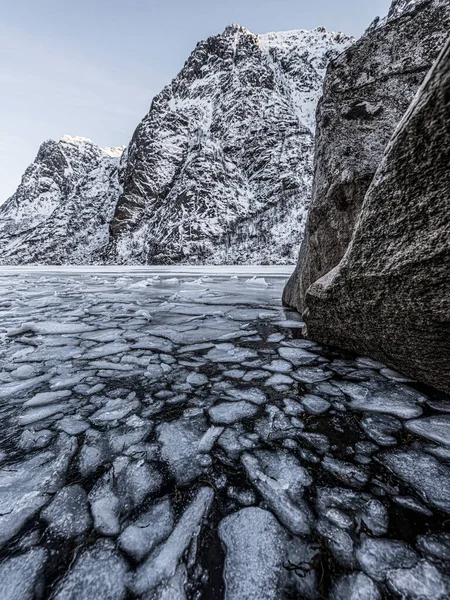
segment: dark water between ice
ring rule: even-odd
[[[282,309],[280,298],[285,276],[274,269],[258,270],[256,280],[248,271],[233,279],[224,270],[200,278],[192,272],[113,272],[9,271],[0,276],[0,414],[0,599],[99,599],[152,598],[307,599],[450,598],[450,401],[368,359],[343,355],[302,338],[298,314]]]

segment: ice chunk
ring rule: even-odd
[[[122,329],[99,329],[101,330],[91,331],[87,333],[83,333],[80,337],[86,340],[102,343],[114,342],[122,338],[123,334],[124,333]]]
[[[442,532],[419,536],[417,540],[417,546],[420,551],[434,559],[438,559],[444,561],[450,561],[450,534]]]
[[[291,372],[293,368],[291,363],[287,361],[283,360],[273,360],[272,362],[264,366],[263,369],[271,371],[277,373],[282,373],[286,374]]]
[[[387,368],[382,368],[380,371],[381,375],[382,375],[388,379],[397,382],[410,383],[416,381],[413,379],[409,378],[394,370]]]
[[[300,321],[292,320],[285,319],[287,320],[278,321],[274,324],[280,327],[292,329],[302,329],[304,326],[304,322]]]
[[[40,597],[43,584],[43,573],[47,557],[47,551],[42,548],[37,548],[29,551],[28,553],[8,559],[0,565],[0,598],[3,600],[32,600],[36,597]]]
[[[441,600],[447,600],[450,595],[450,578],[442,573],[434,566],[423,559],[417,566],[412,569],[398,569],[390,571],[387,576],[387,582],[390,589],[402,598],[410,600],[422,600],[426,599]]]
[[[16,535],[27,521],[37,514],[40,509],[51,500],[50,494],[59,490],[62,486],[69,463],[77,448],[77,443],[75,438],[61,434],[51,450],[33,456],[29,459],[24,460],[13,469],[1,469],[0,474],[0,547]]]
[[[198,444],[198,448],[197,448],[199,452],[206,452],[204,453],[210,452],[214,445],[216,441],[224,431],[224,427],[213,426],[208,429],[204,435],[200,440]]]
[[[85,491],[78,485],[72,485],[64,488],[58,492],[52,501],[41,513],[41,518],[48,524],[49,530],[52,535],[66,539],[75,538],[87,533],[93,524],[89,510],[87,495]]]
[[[402,430],[402,425],[400,421],[393,417],[386,415],[377,415],[379,416],[367,417],[360,422],[361,427],[366,434],[367,435],[378,444],[382,446],[391,446],[397,444],[397,439],[391,435]]]
[[[433,516],[433,512],[413,497],[409,496],[395,496],[391,499],[397,504],[408,509],[418,513],[429,517]]]
[[[236,459],[242,451],[254,448],[257,445],[254,439],[251,439],[250,435],[245,433],[241,423],[231,428],[226,428],[218,440],[218,444],[232,459]]]
[[[126,596],[126,575],[128,568],[125,560],[115,548],[115,544],[109,540],[102,539],[96,542],[94,546],[84,549],[59,585],[54,596],[55,600],[94,600],[123,600]]]
[[[299,348],[287,347],[282,347],[278,349],[278,352],[283,359],[292,363],[295,367],[311,365],[317,362],[318,356],[304,349]]]
[[[203,416],[193,418],[184,418],[167,423],[162,423],[158,428],[158,438],[161,445],[161,456],[169,465],[179,485],[185,485],[193,481],[203,473],[203,469],[198,458],[198,446],[207,430],[207,425]]]
[[[143,595],[174,576],[179,562],[192,540],[198,533],[203,520],[208,513],[214,496],[212,488],[200,488],[192,502],[183,514],[175,528],[167,540],[156,549],[142,566],[137,569],[132,586],[133,592],[138,595]]]
[[[54,405],[31,409],[26,410],[23,414],[18,417],[18,421],[19,425],[25,426],[39,422],[50,417],[54,417],[58,415],[61,415],[71,407],[66,406],[68,405],[57,404]]]
[[[369,478],[369,473],[364,469],[347,462],[335,459],[329,456],[325,456],[322,462],[322,467],[327,471],[331,473],[352,487],[361,487],[365,485]]]
[[[31,322],[22,324],[19,328],[8,330],[6,333],[7,336],[12,337],[25,333],[29,333],[29,332],[42,335],[58,335],[80,333],[94,330],[96,327],[82,323],[77,323],[73,322],[65,323],[46,321],[40,322]]]
[[[130,525],[125,528],[119,538],[119,544],[120,548],[135,560],[140,562],[160,543],[166,539],[173,530],[174,522],[173,512],[170,500],[166,499],[157,503],[148,511],[143,514]]]
[[[17,395],[31,390],[37,387],[51,378],[51,374],[46,374],[41,376],[28,379],[24,381],[16,382],[0,385],[0,399],[6,399],[11,398]]]
[[[60,400],[71,396],[72,394],[70,390],[62,390],[55,392],[45,392],[39,393],[34,396],[23,404],[24,407],[33,407],[45,405],[52,404]]]
[[[260,287],[266,288],[270,286],[269,285],[263,277],[257,277],[255,276],[245,281],[246,285]]]
[[[319,488],[317,492],[317,509],[319,514],[323,517],[329,519],[330,513],[330,509],[338,509],[351,517],[357,529],[368,529],[371,534],[375,536],[385,535],[388,530],[388,514],[385,506],[378,500],[372,497],[368,494],[342,488]]]
[[[302,498],[304,488],[310,485],[312,481],[307,471],[303,468],[295,457],[286,451],[269,452],[269,451],[257,451],[252,455],[247,453],[242,456],[241,460],[249,478],[254,485],[281,522],[295,535],[309,534],[312,517],[310,509]]]
[[[351,400],[350,407],[354,410],[389,414],[404,419],[409,419],[420,416],[423,411],[419,403],[423,402],[423,398],[414,390],[407,389],[384,384],[376,384],[369,387],[347,382],[335,382],[335,385],[339,387]]]
[[[242,388],[228,387],[225,391],[226,395],[236,400],[243,401],[247,401],[258,405],[262,405],[267,402],[267,398],[266,394],[259,389],[254,387],[250,388]]]
[[[134,401],[128,402],[120,400],[109,400],[105,406],[97,411],[88,418],[95,425],[109,424],[109,423],[117,420],[121,420],[128,416],[140,406],[139,401]]]
[[[241,363],[244,361],[257,357],[257,353],[250,349],[237,347],[232,344],[218,344],[205,355],[207,359],[214,362],[225,363]]]
[[[137,508],[141,505],[148,495],[158,493],[163,481],[161,473],[156,469],[155,465],[149,464],[144,460],[137,460],[129,463],[123,471],[117,476],[117,489],[124,509],[129,512]]]
[[[75,386],[88,377],[90,374],[88,371],[83,373],[78,373],[71,375],[63,375],[56,377],[52,378],[50,382],[50,388],[53,390],[59,390],[67,388],[71,388]]]
[[[328,519],[326,520],[319,520],[316,524],[316,530],[320,537],[322,537],[336,560],[340,565],[347,569],[354,569],[354,542],[352,537],[349,533],[330,523]]]
[[[380,457],[381,462],[391,470],[395,475],[414,488],[419,492],[427,503],[450,514],[450,468],[441,464],[436,458],[421,452],[414,450],[408,451],[401,451],[386,453]]]
[[[10,373],[11,376],[16,379],[24,380],[31,378],[36,375],[36,367],[31,365],[22,365]]]
[[[280,386],[288,386],[293,384],[294,382],[292,378],[286,375],[279,373],[276,374],[268,378],[264,385],[268,386],[273,387],[277,389]]]
[[[354,573],[343,576],[335,582],[331,591],[330,600],[381,600],[381,594],[375,583],[368,577],[362,573]]]
[[[317,396],[311,394],[307,394],[301,398],[302,405],[305,407],[306,411],[312,414],[321,414],[327,411],[331,406],[329,402]]]
[[[427,418],[410,421],[405,424],[405,428],[409,430],[409,431],[427,439],[438,442],[446,446],[450,446],[450,415],[440,415],[438,416],[434,416]]]
[[[129,351],[131,347],[127,344],[121,343],[108,343],[106,344],[99,344],[89,350],[83,355],[83,359],[87,360],[106,357],[104,356],[118,355]]]
[[[254,404],[243,401],[239,401],[235,402],[222,402],[209,409],[209,415],[213,423],[220,424],[233,424],[243,419],[255,416],[260,408]]]
[[[208,378],[203,374],[195,372],[194,372],[187,376],[187,382],[192,385],[196,387],[200,387],[206,385],[208,382]]]
[[[107,473],[101,478],[97,482],[89,494],[89,499],[95,528],[101,535],[108,536],[115,536],[119,534],[120,530],[120,524],[119,520],[121,505],[120,501],[113,487],[113,473]]]
[[[267,341],[270,343],[278,343],[285,339],[285,337],[283,334],[279,333],[275,333],[268,336]]]
[[[49,430],[43,430],[35,431],[31,429],[25,429],[22,433],[19,440],[19,447],[25,450],[37,449],[41,449],[49,445],[50,442],[54,436],[53,432]]]
[[[320,367],[304,367],[306,368],[301,368],[295,371],[291,374],[294,379],[301,382],[310,384],[324,381],[328,379],[332,376],[332,373],[325,371]]]
[[[375,539],[365,538],[356,551],[356,557],[362,571],[363,571],[373,579],[380,582],[384,581],[389,570],[401,568],[411,568],[417,564],[419,557],[415,551],[407,544],[401,541],[385,539]]]
[[[226,555],[224,568],[225,590],[225,600],[271,600],[282,597],[282,578],[287,542],[287,534],[270,512],[256,508],[245,508],[223,519],[219,525],[219,536],[225,548]]]
[[[65,417],[58,422],[57,427],[59,429],[70,435],[77,435],[84,432],[89,428],[89,424],[77,417],[72,417],[68,416],[70,417]]]

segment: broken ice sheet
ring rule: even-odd
[[[446,470],[449,464],[445,401],[428,399],[395,377],[382,378],[380,365],[369,359],[345,359],[290,330],[289,318],[300,328],[301,324],[290,311],[280,326],[282,278],[265,278],[272,288],[244,285],[253,272],[236,281],[215,271],[214,278],[186,286],[180,273],[164,270],[159,281],[148,269],[136,276],[133,269],[103,276],[50,274],[36,284],[35,274],[5,286],[22,288],[16,298],[11,290],[5,307],[0,299],[3,332],[14,330],[1,349],[0,408],[4,425],[0,439],[0,542],[10,555],[0,565],[15,596],[39,594],[43,584],[61,598],[134,598],[183,599],[197,593],[240,598],[249,590],[263,597],[337,598],[379,598],[381,594],[412,595],[423,588],[428,593],[445,591],[450,544],[440,529],[446,502]],[[62,559],[58,580],[49,566],[62,541],[77,545],[76,553]],[[325,559],[334,566],[324,590],[318,567]],[[410,535],[406,541],[390,515],[392,509]],[[180,286],[159,285],[161,280],[178,277]],[[395,459],[389,458],[396,443],[403,454]],[[258,519],[241,510],[249,507],[260,512]],[[427,587],[430,573],[441,587]]]

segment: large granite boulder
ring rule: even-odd
[[[360,216],[348,250],[340,264],[308,288],[304,315],[308,335],[318,341],[374,357],[405,373],[446,392],[450,392],[450,39],[408,111],[399,125],[384,154],[381,164],[365,197]]]
[[[349,245],[364,198],[390,138],[444,44],[450,27],[450,5],[448,0],[394,0],[389,16],[380,23],[375,22],[362,38],[329,65],[324,86],[324,94],[317,113],[317,128],[313,198],[297,268],[286,287],[283,298],[286,303],[302,311],[306,292],[310,285],[338,264]]]

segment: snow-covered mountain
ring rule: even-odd
[[[124,188],[112,224],[108,261],[122,263],[157,263],[188,262],[193,263],[292,262],[295,258],[295,244],[301,239],[311,191],[313,161],[315,110],[321,93],[324,75],[329,61],[348,47],[352,39],[342,34],[329,33],[323,28],[257,35],[240,26],[234,25],[198,45],[177,77],[154,100],[149,112],[137,128],[130,145],[124,179]]]
[[[4,264],[79,264],[93,262],[98,251],[108,243],[109,223],[113,215],[120,192],[118,174],[123,148],[100,148],[87,138],[64,136],[59,142],[47,141],[42,144],[35,160],[28,168],[17,191],[0,209],[0,261]]]
[[[33,165],[28,168],[16,193],[0,209],[0,262],[4,264],[42,263],[46,264],[199,262],[232,263],[293,263],[302,235],[311,192],[313,162],[315,113],[328,63],[352,43],[353,37],[328,32],[323,28],[257,35],[240,26],[232,25],[221,34],[199,43],[179,74],[153,101],[150,111],[136,129],[128,149],[121,159],[122,149],[104,150],[86,139],[65,137],[59,142],[44,142]]]

